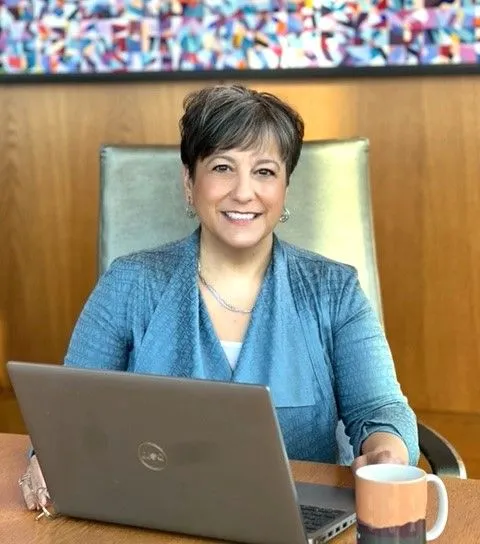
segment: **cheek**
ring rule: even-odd
[[[222,188],[219,184],[213,183],[205,183],[194,187],[193,195],[195,200],[200,203],[201,202],[213,202],[219,199],[223,194]]]
[[[264,202],[268,202],[269,206],[273,209],[283,209],[284,204],[285,202],[286,192],[284,188],[272,187],[265,190],[263,196]]]

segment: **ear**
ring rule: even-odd
[[[183,168],[183,182],[185,198],[188,204],[192,202],[192,195],[193,181],[190,176],[188,168],[185,165]]]

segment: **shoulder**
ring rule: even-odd
[[[326,257],[322,255],[283,241],[278,241],[286,258],[289,268],[294,268],[300,274],[304,281],[319,283],[331,290],[341,290],[346,285],[356,281],[358,276],[356,268],[348,264],[337,261]]]
[[[168,279],[178,268],[190,251],[194,250],[192,236],[191,235],[186,238],[168,243],[151,249],[139,251],[122,256],[115,259],[105,273],[105,277],[111,276],[115,281],[131,283],[133,281],[138,282],[140,278],[152,281],[162,281]]]
[[[297,298],[306,298],[310,308],[315,308],[322,316],[326,314],[321,310],[326,310],[330,318],[332,324],[337,330],[354,317],[363,319],[362,326],[370,326],[378,329],[378,319],[360,283],[357,270],[354,266],[333,260],[319,254],[282,242],[282,246],[287,260],[290,279],[293,291]]]
[[[364,292],[360,284],[356,267],[326,257],[316,253],[285,242],[281,242],[282,252],[286,261],[290,286],[295,299],[299,302],[303,300],[308,307],[314,311],[315,315],[321,315],[324,320],[328,314],[331,324],[338,324],[349,318],[352,314],[368,310],[368,303]]]

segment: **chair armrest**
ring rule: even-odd
[[[420,450],[427,460],[434,474],[441,476],[448,476],[466,479],[467,475],[465,464],[453,445],[442,436],[431,428],[418,421],[419,446]]]

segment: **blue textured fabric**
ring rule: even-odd
[[[416,419],[398,385],[390,352],[381,326],[359,284],[355,269],[285,243],[274,237],[272,257],[253,311],[236,367],[232,372],[197,286],[196,267],[200,236],[198,229],[189,237],[153,250],[139,252],[116,259],[99,281],[86,304],[75,327],[65,361],[66,365],[86,368],[107,369],[269,385],[289,458],[334,463],[340,461],[336,433],[339,418],[343,421],[355,456],[359,455],[362,443],[372,432],[385,431],[399,435],[407,445],[411,463],[416,464],[419,455]]]

